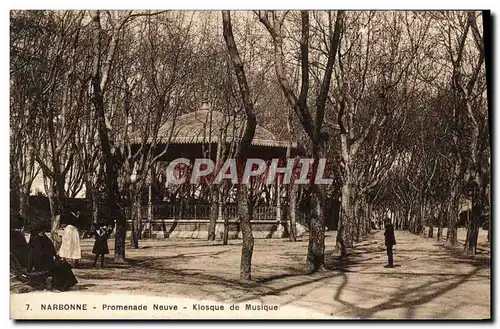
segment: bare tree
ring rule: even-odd
[[[327,27],[325,33],[327,44],[326,63],[313,107],[309,103],[310,74],[309,41],[311,24],[309,12],[305,11],[301,12],[300,66],[301,70],[301,85],[298,97],[293,89],[287,75],[283,39],[283,25],[288,13],[265,12],[257,12],[260,22],[265,26],[271,37],[274,49],[274,63],[276,75],[283,93],[291,108],[292,107],[309,139],[311,146],[310,150],[316,164],[316,169],[320,158],[324,157],[328,136],[322,129],[328,95],[330,88],[334,64],[340,42],[342,24],[344,12],[337,12],[334,20],[332,11],[327,13]],[[310,231],[307,264],[313,271],[318,270],[324,263],[324,208],[325,192],[323,188],[311,183],[313,194],[312,216],[310,222]]]
[[[120,15],[114,12],[119,17],[112,17],[112,14],[108,12],[109,23],[111,27],[110,39],[108,43],[105,42],[106,31],[101,26],[101,11],[94,11],[90,13],[91,17],[91,26],[93,37],[92,97],[97,122],[99,139],[102,154],[104,159],[105,169],[105,194],[106,214],[107,220],[116,220],[115,253],[115,262],[124,262],[125,258],[125,246],[126,220],[121,205],[121,198],[118,185],[118,163],[117,159],[118,155],[115,143],[110,137],[107,124],[107,120],[105,106],[105,98],[116,50],[122,29],[132,16],[132,11],[127,11]]]
[[[450,132],[452,149],[448,158],[451,163],[451,192],[449,201],[450,207],[447,213],[449,217],[447,243],[452,246],[457,244],[457,234],[456,227],[459,216],[459,204],[462,196],[472,199],[472,218],[469,223],[466,245],[467,252],[474,254],[477,241],[477,235],[480,218],[488,199],[487,194],[487,187],[489,178],[488,150],[488,121],[486,101],[486,84],[484,66],[484,41],[476,20],[479,15],[475,12],[450,12],[434,16],[441,48],[445,55],[443,62],[448,77],[451,102],[450,115]],[[465,175],[469,175],[469,181],[465,182]]]
[[[252,101],[251,94],[248,84],[243,63],[241,59],[235,42],[231,20],[230,11],[222,11],[223,25],[223,34],[231,60],[233,64],[237,79],[243,106],[246,116],[246,122],[243,134],[238,144],[235,158],[240,174],[245,165],[251,143],[254,136],[257,123],[254,111],[254,105]],[[238,194],[238,209],[243,237],[240,271],[240,280],[251,280],[251,265],[254,242],[251,225],[251,221],[253,216],[253,205],[249,196],[253,192],[244,184],[240,184]]]
[[[123,114],[123,140],[121,144],[124,148],[124,163],[121,174],[122,180],[121,188],[122,194],[128,198],[129,214],[132,219],[132,238],[133,246],[137,248],[141,229],[140,225],[142,218],[141,210],[142,202],[142,192],[157,162],[167,154],[168,147],[176,129],[176,118],[180,110],[186,103],[183,99],[191,71],[190,61],[193,51],[191,41],[191,27],[193,18],[185,20],[185,16],[173,17],[165,15],[145,18],[142,26],[143,30],[138,35],[144,35],[133,54],[121,60],[122,67],[119,71],[118,78],[121,82],[122,86],[118,97],[124,99]],[[166,119],[171,121],[168,131],[159,131]],[[131,49],[137,35],[135,31],[128,43],[127,49]],[[131,179],[133,173],[135,179]]]
[[[49,199],[52,221],[52,238],[57,247],[60,216],[64,209],[64,203],[67,196],[66,187],[66,177],[74,161],[73,145],[74,132],[79,119],[82,107],[81,96],[85,89],[85,84],[78,80],[76,73],[81,55],[78,48],[83,12],[43,12],[38,14],[41,20],[41,24],[45,24],[46,28],[44,35],[34,37],[54,45],[48,48],[46,44],[32,43],[25,43],[25,50],[31,53],[32,58],[24,67],[32,74],[37,73],[36,81],[31,80],[32,85],[26,98],[30,121],[40,129],[32,132],[29,139],[31,153],[41,170],[46,183],[46,191]],[[33,163],[28,160],[29,165],[24,168],[32,172]],[[14,76],[23,70],[19,69],[13,73]],[[23,141],[28,142],[28,138]]]

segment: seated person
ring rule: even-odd
[[[10,228],[10,244],[11,266],[11,272],[19,279],[21,279],[23,272],[25,275],[28,262],[29,248],[23,232],[22,231],[23,222],[21,217],[16,214],[11,215]]]
[[[45,286],[48,290],[54,288],[58,290],[64,291],[74,286],[78,282],[71,270],[71,266],[66,262],[63,261],[58,257],[52,242],[43,231],[47,228],[47,224],[40,221],[33,226],[28,244],[29,250],[28,265],[27,269],[33,282],[40,284],[48,273],[49,278],[45,281]]]

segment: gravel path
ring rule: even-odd
[[[376,231],[351,250],[348,260],[340,262],[332,254],[336,232],[327,232],[326,243],[327,249],[326,268],[314,274],[306,274],[302,268],[307,250],[307,239],[294,243],[278,239],[259,239],[255,241],[253,261],[253,284],[238,282],[241,241],[232,240],[228,246],[223,246],[219,241],[211,242],[199,240],[145,240],[140,242],[140,249],[127,249],[128,263],[115,265],[108,254],[108,266],[103,269],[92,269],[92,240],[84,240],[82,246],[84,257],[82,267],[74,270],[79,282],[71,294],[132,294],[168,297],[178,296],[231,303],[256,302],[307,309],[336,318],[366,318],[445,319],[472,318],[486,319],[490,317],[490,260],[485,231],[480,232],[481,254],[475,257],[467,257],[459,249],[451,250],[444,247],[442,242],[396,230],[397,245],[394,254],[396,267],[391,269],[382,267],[387,263],[382,231]],[[109,241],[111,254],[113,242]]]

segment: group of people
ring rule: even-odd
[[[77,280],[72,270],[73,266],[79,267],[82,256],[80,242],[80,236],[77,226],[78,215],[74,214],[74,218],[66,226],[62,235],[61,245],[57,253],[53,242],[44,232],[51,230],[49,221],[39,220],[31,221],[27,231],[31,234],[27,243],[24,232],[24,220],[19,216],[11,214],[10,245],[11,272],[16,278],[34,288],[43,289],[65,291],[77,284]],[[93,267],[95,267],[100,256],[100,268],[104,267],[105,254],[110,254],[107,241],[113,228],[102,223],[94,226],[95,241],[92,251],[95,255]]]
[[[81,258],[80,235],[78,229],[74,224],[74,220],[65,227],[62,237],[62,243],[58,255],[66,260],[74,263],[75,267],[79,267],[79,262]],[[100,268],[104,267],[105,254],[109,254],[109,250],[107,241],[114,228],[102,222],[101,224],[96,224],[93,231],[95,238],[95,242],[92,251],[95,255],[93,267],[95,267],[100,256]],[[79,218],[79,211],[76,214],[72,213],[75,218]]]
[[[78,281],[72,271],[72,262],[74,267],[79,267],[81,256],[80,235],[76,223],[79,216],[78,212],[66,226],[63,233],[59,253],[55,249],[54,244],[45,233],[50,230],[50,223],[40,220],[32,222],[29,229],[31,235],[27,243],[23,231],[23,219],[15,215],[11,215],[10,243],[11,265],[11,272],[19,279],[36,288],[65,291],[76,285]],[[95,256],[93,266],[95,267],[100,257],[100,268],[104,267],[105,254],[110,254],[107,241],[112,232],[113,228],[102,223],[94,226],[95,241],[92,252]],[[385,267],[394,268],[393,255],[393,248],[396,243],[393,224],[387,217],[384,221],[385,233],[385,245],[387,249],[388,263]]]

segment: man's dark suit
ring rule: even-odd
[[[384,232],[385,240],[385,245],[387,249],[388,260],[388,264],[391,268],[393,265],[393,251],[392,249],[395,244],[396,246],[396,241],[394,233],[394,228],[393,226],[390,222],[386,222],[385,227],[385,234]]]

